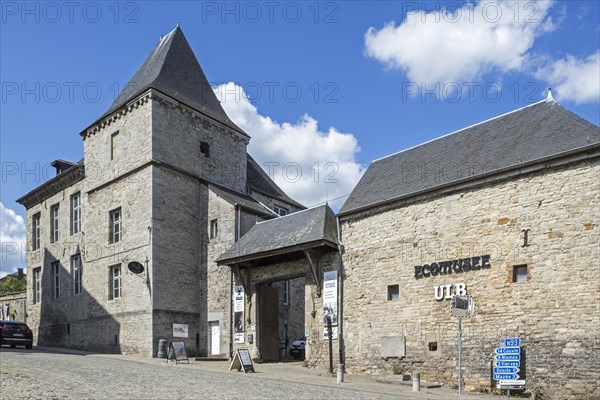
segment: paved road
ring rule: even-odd
[[[77,352],[66,353],[59,349],[37,348],[30,350],[5,348],[0,349],[0,399],[220,399],[440,399],[457,398],[454,391],[445,388],[429,389],[416,393],[406,386],[378,383],[368,376],[347,376],[346,383],[338,385],[333,377],[315,370],[303,368],[300,363],[282,364],[261,364],[256,366],[257,374],[228,371],[228,362],[192,362],[188,364],[167,364],[162,360],[133,356],[105,355]],[[493,396],[470,395],[459,397],[463,399],[499,399]]]

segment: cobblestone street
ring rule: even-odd
[[[46,348],[35,348],[31,350],[4,348],[0,351],[0,399],[228,399],[436,399],[447,399],[458,398],[456,392],[447,388],[425,389],[417,393],[409,386],[374,382],[374,377],[346,375],[346,382],[341,385],[336,384],[336,379],[320,371],[303,368],[301,362],[289,363],[257,364],[256,374],[228,371],[228,362],[192,362],[177,365],[160,360],[135,356],[109,355],[75,352]],[[459,398],[492,399],[498,397],[470,394]]]

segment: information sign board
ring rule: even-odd
[[[249,349],[238,349],[235,354],[229,369],[230,371],[234,369],[239,371],[243,369],[244,373],[251,372],[255,372],[252,360],[249,353]]]
[[[184,341],[174,341],[170,343],[169,350],[169,357],[167,357],[167,363],[173,353],[174,357],[177,365],[178,362],[185,361],[189,362],[185,345]]]

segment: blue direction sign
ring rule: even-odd
[[[497,368],[493,368],[493,370],[494,374],[513,373],[517,373],[521,370],[517,367],[495,367]]]
[[[495,372],[494,376],[494,380],[517,380],[519,377],[520,376],[516,374],[506,373],[496,374]]]
[[[520,361],[520,354],[496,354],[495,356],[495,360],[498,361]]]
[[[495,361],[494,364],[495,367],[520,367],[520,361]]]
[[[520,347],[499,347],[501,348],[496,348],[495,351],[496,354],[520,354]]]
[[[503,344],[504,347],[520,347],[520,338],[516,337],[518,338],[505,338]]]

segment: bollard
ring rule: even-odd
[[[166,350],[167,344],[167,340],[165,339],[160,339],[159,342],[158,347],[157,358],[167,358]]]
[[[344,364],[338,364],[337,371],[337,383],[339,384],[344,382]]]
[[[420,391],[420,374],[415,372],[412,377],[413,381],[413,391],[416,392]]]

